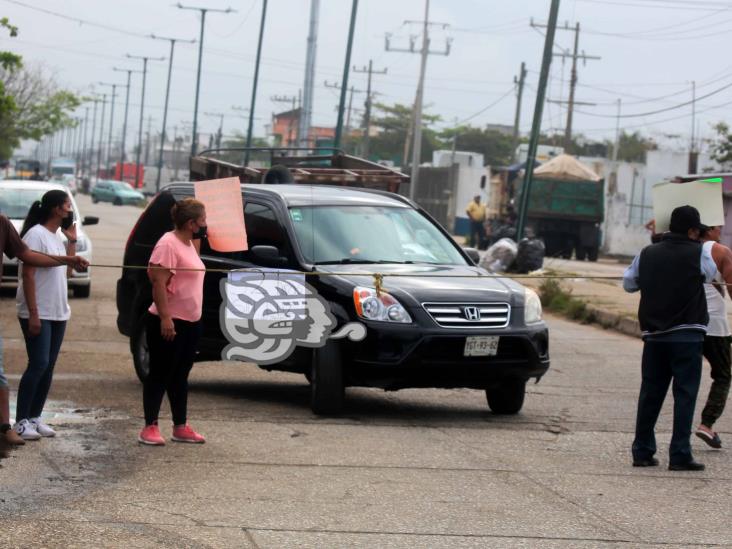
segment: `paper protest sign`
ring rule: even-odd
[[[244,212],[239,179],[235,177],[195,182],[195,197],[205,204],[208,230],[207,234],[210,247],[214,250],[222,252],[244,251],[248,250],[248,246],[244,218]]]
[[[702,223],[709,226],[719,226],[724,225],[723,192],[721,178],[713,178],[685,183],[663,183],[653,186],[653,203],[656,232],[660,233],[668,230],[672,211],[677,207],[685,205],[691,205],[699,211]]]

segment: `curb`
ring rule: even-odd
[[[611,329],[620,333],[637,338],[641,338],[641,331],[639,321],[635,318],[629,318],[616,313],[590,306],[586,308],[594,318],[593,324],[597,324],[607,329]]]

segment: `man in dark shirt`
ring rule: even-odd
[[[732,283],[732,260],[730,249],[723,246],[703,247],[699,241],[700,233],[708,228],[701,223],[699,212],[691,206],[682,206],[673,211],[670,223],[670,231],[662,235],[660,241],[645,248],[625,271],[623,285],[627,292],[641,291],[641,297],[638,315],[643,335],[642,381],[639,398],[635,437],[632,449],[634,467],[658,466],[654,428],[669,386],[673,379],[674,412],[673,433],[669,451],[669,469],[680,471],[701,471],[705,466],[693,460],[690,439],[694,410],[701,377],[702,347],[709,320],[704,283],[711,281],[719,270],[727,284]]]
[[[16,257],[24,263],[37,267],[55,267],[61,264],[65,264],[81,272],[85,271],[89,264],[87,260],[79,256],[52,256],[39,253],[29,249],[21,239],[11,222],[6,216],[0,214],[0,258],[3,253],[12,259]],[[3,345],[2,336],[0,333],[0,436],[3,436],[8,443],[21,446],[25,442],[10,427],[9,398],[9,390],[3,367]],[[0,262],[0,280],[2,275],[2,266]]]

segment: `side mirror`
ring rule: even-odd
[[[281,256],[279,249],[275,246],[263,245],[255,245],[250,250],[255,259],[264,266],[275,267],[287,266],[287,258]]]
[[[468,256],[475,265],[478,265],[480,261],[480,255],[478,250],[474,248],[470,247],[466,247],[462,249]]]
[[[99,217],[95,216],[85,216],[82,221],[82,225],[84,226],[91,225],[95,225],[99,223]]]
[[[486,186],[486,175],[482,175],[480,181],[480,188],[484,190]]]

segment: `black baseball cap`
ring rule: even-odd
[[[709,227],[701,223],[699,211],[695,207],[688,205],[684,205],[674,209],[671,215],[669,229],[671,233],[687,234],[690,229],[697,229],[703,232],[709,229]]]

